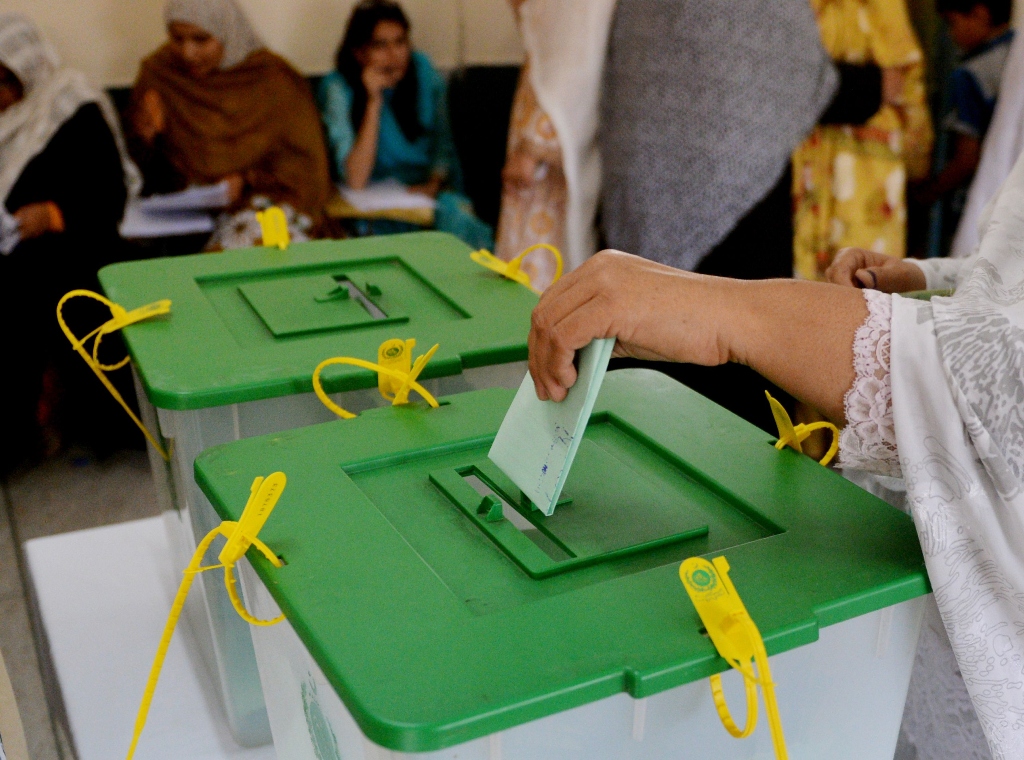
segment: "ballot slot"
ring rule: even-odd
[[[482,498],[476,509],[477,515],[493,522],[500,518],[506,520],[546,554],[552,560],[558,562],[573,558],[573,554],[556,539],[548,534],[545,530],[526,517],[499,492],[494,489],[490,484],[480,477],[480,471],[474,467],[459,473],[463,478]]]
[[[552,516],[544,516],[493,461],[483,458],[429,473],[430,482],[507,556],[533,578],[544,578],[591,565],[640,554],[662,547],[691,542],[694,555],[782,532],[780,528],[763,519],[751,506],[696,473],[683,462],[667,460],[654,442],[613,415],[603,413],[592,416],[566,484],[566,488]],[[563,554],[551,550],[556,546]]]
[[[195,283],[240,345],[265,345],[268,339],[275,341],[301,340],[331,333],[376,330],[399,324],[443,324],[471,318],[469,312],[447,295],[439,283],[434,283],[398,256],[329,265],[318,265],[199,277]]]
[[[408,317],[400,313],[386,313],[376,301],[382,301],[383,288],[368,280],[361,289],[347,274],[323,274],[310,275],[243,284],[238,287],[240,293],[275,337],[285,337],[332,330],[357,328],[370,325],[408,321]]]

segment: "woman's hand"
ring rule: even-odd
[[[539,399],[561,401],[576,379],[575,352],[597,338],[617,338],[614,355],[650,360],[675,361],[714,365],[728,361],[730,356],[720,331],[726,320],[717,318],[722,280],[685,272],[618,251],[602,251],[547,289],[533,313],[529,344],[529,365]]]
[[[147,143],[152,143],[158,135],[164,132],[166,128],[166,112],[162,100],[157,92],[151,89],[144,93],[135,112],[133,121],[136,133]]]
[[[363,84],[367,91],[367,96],[369,100],[379,100],[382,96],[383,90],[387,88],[391,81],[391,75],[382,69],[372,66],[365,66],[362,72],[362,78]]]
[[[853,336],[868,314],[862,295],[854,290],[821,283],[786,280],[743,281],[684,272],[617,251],[603,251],[547,289],[534,311],[529,339],[529,367],[539,399],[561,401],[578,377],[573,364],[575,352],[597,338],[616,338],[615,355],[712,365],[733,361],[746,364],[800,400],[841,424],[844,416],[844,396],[853,381]]]
[[[827,281],[839,285],[875,289],[888,293],[900,293],[923,289],[927,286],[924,272],[916,265],[900,259],[860,248],[845,248],[839,251],[826,273]]]
[[[535,183],[538,164],[537,159],[526,151],[521,149],[517,149],[509,154],[502,171],[502,181],[506,190],[520,190],[528,188]]]
[[[62,232],[63,225],[58,223],[60,215],[59,208],[56,212],[52,209],[57,208],[50,202],[39,202],[23,206],[13,213],[13,217],[18,221],[21,240],[36,238],[50,232]]]

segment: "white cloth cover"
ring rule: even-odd
[[[164,9],[164,23],[179,22],[188,23],[201,28],[220,41],[224,48],[224,54],[220,66],[222,70],[231,68],[244,60],[248,55],[265,46],[252,27],[244,13],[234,0],[168,0]]]
[[[608,36],[616,0],[528,0],[520,7],[520,24],[522,37],[530,62],[531,82],[539,103],[555,127],[562,152],[567,189],[566,220],[564,258],[567,272],[579,266],[596,251],[595,217],[601,188],[601,161],[597,143],[601,89]]]
[[[978,256],[964,262],[955,296],[924,302],[894,296],[891,338],[891,362],[894,423],[909,504],[918,531],[935,597],[964,679],[995,760],[1024,758],[1024,212],[1024,162],[1018,159],[983,228]]]
[[[81,72],[62,67],[57,53],[28,18],[16,13],[0,13],[0,62],[17,76],[24,89],[24,98],[0,113],[0,201],[6,199],[28,163],[43,150],[60,127],[77,112],[82,105],[93,102],[98,105],[115,139],[120,155],[130,199],[138,195],[142,185],[140,172],[128,156],[116,111],[106,94],[89,84]]]
[[[979,229],[985,206],[997,193],[1024,148],[1024,34],[1018,33],[1012,42],[1003,73],[993,118],[985,137],[978,169],[970,186],[966,203],[951,248],[950,257],[963,258],[974,253],[979,241]]]

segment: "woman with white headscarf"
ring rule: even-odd
[[[530,369],[539,398],[561,400],[575,380],[574,352],[596,338],[615,338],[617,355],[709,365],[740,361],[843,426],[840,445],[842,464],[903,477],[937,606],[994,760],[1016,760],[1024,755],[1024,491],[1024,214],[1024,160],[1018,160],[985,222],[978,254],[970,259],[919,265],[853,249],[838,257],[829,273],[831,283],[785,280],[744,281],[685,272],[619,252],[602,252],[547,289],[534,313],[530,338]],[[922,301],[884,293],[950,283],[957,287],[954,296]]]
[[[44,367],[55,364],[65,389],[68,409],[81,424],[65,419],[70,428],[95,429],[95,425],[77,415],[105,409],[104,405],[81,399],[77,368],[64,360],[68,345],[56,328],[53,311],[58,297],[73,287],[93,287],[97,268],[119,257],[121,247],[117,229],[128,196],[139,189],[138,172],[125,153],[117,115],[108,99],[79,72],[63,67],[57,55],[29,19],[17,13],[0,14],[0,199],[0,324],[7,326],[6,352],[9,362],[0,373],[0,472],[41,449],[40,408]]]
[[[293,241],[308,236],[322,219],[323,208],[330,192],[328,161],[318,111],[307,81],[282,58],[267,50],[234,0],[168,0],[163,13],[170,40],[143,61],[134,88],[130,112],[132,153],[142,168],[148,192],[167,192],[191,185],[226,181],[234,213],[223,215],[208,248],[241,247],[259,242],[259,230],[252,210],[274,203],[283,207],[289,219]]]

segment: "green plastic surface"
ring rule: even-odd
[[[210,448],[196,460],[196,479],[224,519],[238,519],[254,477],[282,469],[289,483],[260,537],[288,563],[277,570],[253,550],[248,558],[366,735],[385,747],[409,752],[443,748],[624,691],[641,698],[728,669],[707,637],[678,577],[678,564],[689,555],[727,555],[733,580],[773,654],[812,642],[826,626],[928,593],[927,577],[911,518],[792,449],[775,450],[771,437],[663,375],[645,369],[608,373],[560,504],[550,519],[533,509],[487,459],[488,448],[515,393],[498,388],[450,396],[438,410],[420,404],[370,410],[355,418]]]
[[[311,374],[321,360],[335,356],[350,356],[376,361],[378,345],[390,338],[416,338],[418,354],[437,342],[441,346],[420,377],[427,378],[459,374],[463,369],[526,359],[530,314],[538,299],[530,290],[470,261],[470,248],[449,234],[424,232],[399,235],[294,244],[286,250],[260,248],[122,263],[103,268],[98,275],[107,297],[129,309],[166,297],[172,300],[171,314],[124,328],[124,339],[149,398],[156,407],[178,410],[196,409],[312,391]],[[356,367],[337,366],[323,372],[324,389],[330,393],[377,386],[376,374]],[[347,280],[385,315],[377,319],[359,299],[340,293]]]

